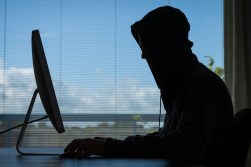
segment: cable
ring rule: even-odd
[[[160,96],[160,103],[159,116],[159,132],[160,130],[160,126],[161,114],[161,94]]]
[[[20,124],[16,126],[10,128],[0,132],[0,134],[2,134],[17,128],[23,126],[24,124],[25,123],[21,124]],[[47,118],[49,116],[47,115],[43,117],[35,120],[33,120],[27,123],[28,124],[42,120]]]

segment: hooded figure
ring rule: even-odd
[[[190,28],[190,26],[187,19],[183,13],[179,10],[171,7],[161,7],[147,14],[142,20],[137,22],[131,26],[131,30],[134,37],[139,44],[141,48],[144,47],[144,50],[141,57],[146,59],[149,65],[158,86],[161,91],[162,98],[166,99],[164,104],[166,109],[168,108],[166,102],[168,102],[170,108],[180,87],[187,74],[199,63],[196,56],[192,53],[191,48],[194,44],[188,39],[188,35]],[[141,45],[139,42],[139,37],[141,40]]]
[[[165,6],[156,9],[150,12],[141,20],[131,26],[132,34],[142,50],[142,56],[147,62],[154,76],[157,85],[160,90],[162,99],[166,112],[166,116],[163,127],[157,132],[145,135],[130,136],[123,140],[119,140],[111,138],[77,139],[73,140],[65,149],[64,156],[71,157],[85,157],[94,154],[106,157],[141,158],[162,158],[175,159],[213,166],[226,166],[226,156],[229,147],[232,141],[233,115],[233,108],[231,98],[223,80],[198,61],[196,56],[192,53],[191,48],[193,44],[188,38],[190,26],[184,14],[179,10],[169,6]]]
[[[143,136],[130,136],[123,140],[119,140],[108,138],[105,143],[104,154],[105,157],[137,157],[168,158],[181,160],[208,165],[212,165],[224,163],[226,153],[232,137],[233,113],[233,108],[231,98],[223,81],[219,77],[198,61],[196,56],[192,52],[191,48],[193,44],[188,38],[190,27],[189,23],[185,15],[179,10],[169,6],[165,6],[156,9],[150,12],[141,20],[131,26],[132,34],[142,50],[142,58],[146,60],[152,72],[157,85],[161,92],[161,96],[166,112],[166,116],[163,128],[157,132]]]

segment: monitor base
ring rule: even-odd
[[[40,92],[38,91],[40,90],[36,89],[33,94],[28,110],[24,120],[24,122],[21,130],[16,144],[16,148],[17,152],[21,155],[58,155],[60,154],[55,154],[39,153],[30,153],[22,152],[20,149],[20,145],[21,147],[22,140],[24,136],[27,125],[28,125],[30,116],[36,99],[37,95]],[[48,118],[48,115],[47,115],[40,119],[40,120]]]

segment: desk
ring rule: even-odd
[[[16,148],[6,147],[2,147],[4,148],[0,148],[0,167],[203,167],[203,166],[184,164],[183,164],[169,160],[161,159],[115,159],[95,158],[91,158],[79,160],[80,159],[69,159],[61,158],[58,156],[22,156],[17,153],[15,149]],[[59,149],[51,149],[47,148],[46,151],[51,153],[56,151],[57,153],[61,153],[63,149],[57,148]]]

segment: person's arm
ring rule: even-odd
[[[110,138],[105,142],[104,156],[109,157],[160,157],[175,158],[196,161],[200,158],[205,150],[216,127],[218,115],[215,102],[216,97],[213,88],[206,82],[197,83],[187,87],[186,91],[183,92],[179,100],[179,104],[176,108],[179,115],[179,122],[177,128],[174,130],[165,134],[149,136],[133,136],[129,137],[124,140],[118,140]]]

